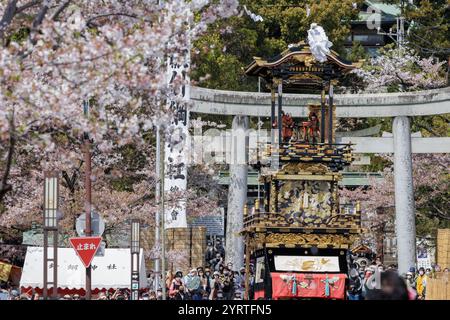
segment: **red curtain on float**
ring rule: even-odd
[[[345,274],[305,273],[271,273],[272,281],[272,299],[295,298],[317,298],[340,299],[345,299],[345,281],[347,277]]]
[[[265,290],[263,289],[261,290],[256,290],[254,293],[254,300],[256,300],[260,298],[265,298]]]

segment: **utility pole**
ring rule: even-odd
[[[91,199],[91,159],[90,146],[89,135],[86,131],[84,134],[84,150],[85,172],[85,211],[86,217],[85,234],[86,238],[91,236]],[[86,277],[85,281],[86,289],[86,300],[91,300],[91,266],[86,268]],[[85,100],[83,104],[84,110],[84,114],[87,118],[89,115],[89,101]]]
[[[161,199],[161,175],[160,177],[161,171],[161,164],[160,166],[161,158],[160,130],[159,124],[156,127],[156,175],[155,198],[158,207],[156,211],[155,220],[155,245],[160,244],[161,239],[160,235],[161,221],[161,217],[160,213],[161,205],[160,203]],[[155,293],[159,288],[160,279],[162,279],[161,269],[160,267],[161,257],[157,257],[155,260],[155,272],[154,287]]]
[[[161,262],[162,286],[162,300],[166,300],[166,292],[165,271],[166,267],[165,258],[165,203],[164,180],[165,176],[164,163],[164,147],[160,148],[160,158],[160,178],[161,184],[160,188],[161,192],[160,196],[160,200],[161,230]],[[164,140],[160,133],[160,137],[162,141],[161,145],[164,146]]]
[[[382,35],[386,35],[388,36],[396,42],[398,48],[401,49],[403,48],[405,41],[405,19],[403,15],[404,7],[404,1],[402,1],[400,7],[400,14],[396,19],[396,32],[393,32],[391,27],[388,32],[382,32],[380,27],[377,28],[377,34]]]

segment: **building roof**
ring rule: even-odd
[[[357,63],[353,63],[342,58],[332,49],[327,56],[327,61],[323,63],[318,62],[313,55],[308,45],[302,42],[290,46],[280,54],[267,60],[260,57],[254,57],[254,61],[246,67],[245,72],[246,76],[256,76],[264,78],[269,83],[273,82],[276,78],[283,79],[284,83],[289,87],[321,87],[325,80],[335,79],[348,72],[356,68],[361,66],[362,62]]]
[[[367,9],[372,7],[375,11],[380,13],[381,17],[381,22],[391,22],[396,20],[396,19],[401,13],[400,7],[396,4],[387,4],[382,1],[374,0],[366,0],[364,3],[363,10],[360,11],[359,16],[359,21],[367,21],[370,16],[374,14],[372,11]]]

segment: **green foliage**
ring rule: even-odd
[[[412,22],[408,34],[408,45],[420,53],[422,56],[427,57],[432,55],[444,60],[448,58],[450,51],[449,22],[450,18],[448,8],[449,4],[448,0],[422,0],[420,1],[415,1],[415,6],[406,6],[404,11],[407,21]]]
[[[307,32],[311,23],[315,22],[323,26],[333,44],[332,49],[344,54],[343,42],[350,33],[350,21],[357,18],[359,10],[353,8],[352,3],[363,1],[343,0],[316,1],[310,0],[301,2],[290,0],[262,0],[257,2],[244,0],[240,4],[246,5],[249,10],[263,17],[263,22],[255,22],[245,13],[227,20],[218,22],[209,28],[207,33],[195,42],[194,46],[192,79],[198,81],[201,86],[209,88],[245,91],[246,90],[257,91],[257,80],[244,77],[243,70],[252,60],[254,56],[269,58],[274,56],[286,49],[289,44],[307,40]],[[307,18],[306,5],[309,6],[311,14]]]
[[[30,31],[31,30],[27,27],[24,27],[20,28],[10,35],[9,40],[15,42],[20,43],[24,41],[28,38]]]
[[[369,56],[360,42],[356,41],[352,44],[352,47],[350,51],[347,55],[347,59],[353,62],[356,62],[363,59],[364,60],[370,59],[369,58]]]

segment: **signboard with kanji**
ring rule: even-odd
[[[70,242],[75,251],[85,267],[87,268],[90,266],[91,262],[100,246],[102,238],[100,237],[73,237],[75,238],[70,238]]]
[[[171,57],[168,62],[167,75],[167,80],[169,88],[168,101],[168,106],[173,113],[173,118],[168,129],[170,133],[165,142],[164,162],[165,166],[164,187],[164,191],[169,192],[185,192],[187,189],[187,148],[189,148],[188,137],[189,136],[188,125],[189,120],[188,103],[190,99],[189,71],[190,65],[190,52],[188,49],[185,55],[179,59],[175,56]],[[169,206],[165,212],[165,228],[187,228],[186,205],[186,200],[183,196],[175,206]],[[177,88],[176,83],[182,83],[181,88]]]

